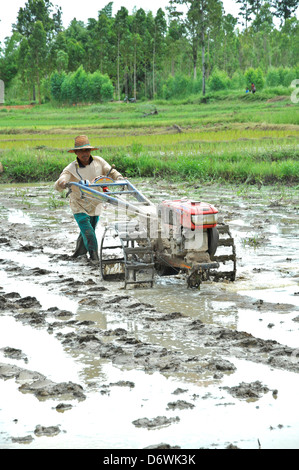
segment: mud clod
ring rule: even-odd
[[[160,444],[153,445],[143,448],[146,449],[180,449],[180,447],[178,446],[172,446],[169,444],[164,443],[160,443]]]
[[[58,426],[52,426],[44,427],[46,426],[37,425],[34,431],[34,434],[38,437],[45,436],[52,437],[57,435],[61,432]]]
[[[164,416],[159,416],[157,417],[152,419],[144,418],[138,419],[132,422],[136,427],[140,427],[150,429],[167,426],[176,422],[180,421],[180,417],[168,418]]]
[[[19,349],[17,349],[9,347],[4,347],[6,348],[1,348],[0,351],[3,351],[5,357],[6,357],[19,360],[23,360],[28,363],[28,359],[26,355]]]
[[[270,389],[259,381],[256,381],[251,383],[247,383],[241,382],[238,386],[230,387],[222,387],[223,389],[228,391],[231,395],[237,398],[252,399],[260,399],[263,394],[268,393]]]
[[[32,393],[39,399],[55,398],[59,398],[63,397],[65,398],[72,399],[85,400],[86,397],[83,392],[83,388],[79,385],[75,384],[71,382],[64,382],[56,384],[48,380],[38,380],[30,384],[25,384],[20,387],[19,390],[24,393]]]
[[[184,409],[192,409],[196,406],[195,405],[187,402],[183,400],[179,400],[175,402],[172,402],[168,403],[167,408],[168,409],[174,410],[177,409],[183,410]]]
[[[13,443],[25,444],[29,444],[34,440],[32,436],[28,435],[29,436],[21,437],[12,437],[11,439]]]

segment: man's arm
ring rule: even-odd
[[[63,171],[60,176],[58,180],[55,182],[54,187],[56,190],[61,192],[62,191],[66,188],[67,183],[70,182],[71,177],[71,173],[70,173],[67,171]]]

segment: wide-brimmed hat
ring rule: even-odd
[[[80,135],[75,138],[75,147],[67,151],[70,153],[74,153],[78,150],[82,150],[87,149],[92,150],[96,150],[99,148],[91,146],[89,142],[88,137],[84,135]]]

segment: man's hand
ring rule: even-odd
[[[65,189],[67,186],[67,182],[63,180],[62,180],[58,182],[58,186],[62,189]]]

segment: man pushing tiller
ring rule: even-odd
[[[64,169],[55,184],[55,189],[61,192],[67,187],[68,183],[77,182],[86,180],[93,182],[98,177],[109,174],[109,177],[115,180],[123,179],[122,175],[101,157],[97,156],[92,156],[91,152],[99,149],[90,145],[88,137],[83,134],[75,138],[75,147],[67,151],[70,153],[75,153],[77,158]],[[90,257],[90,262],[97,265],[99,262],[97,237],[95,231],[101,212],[101,203],[96,203],[90,199],[81,197],[81,193],[78,187],[72,185],[72,190],[70,194],[70,206],[80,230],[80,234],[77,240],[76,248],[73,257],[75,258],[88,252]]]

